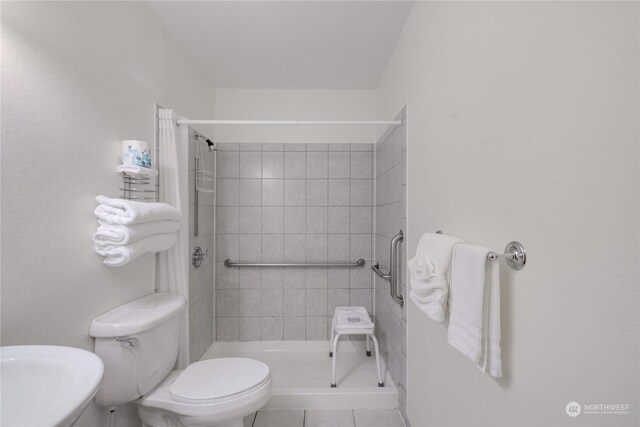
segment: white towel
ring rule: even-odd
[[[453,248],[462,241],[455,237],[432,233],[425,233],[421,237],[414,257],[407,262],[411,286],[410,297],[419,309],[432,319],[440,322],[444,320],[445,308],[448,298],[449,269]]]
[[[375,327],[366,309],[360,305],[356,307],[337,307],[335,310],[335,326],[337,330],[360,329],[367,329]]]
[[[96,232],[93,236],[94,241],[96,245],[125,245],[152,235],[173,233],[177,231],[179,227],[179,222],[166,220],[162,221],[156,221],[133,225],[112,225],[99,220],[99,226]]]
[[[448,331],[448,342],[472,360],[482,372],[486,372],[493,377],[501,377],[500,318],[500,298],[499,263],[486,258],[491,249],[465,244],[459,244],[454,250],[452,266],[451,289],[451,302],[450,321]]]
[[[148,203],[119,199],[112,199],[101,195],[96,197],[96,202],[99,204],[93,212],[99,220],[112,225],[128,225],[165,220],[178,221],[182,215],[177,209],[166,203]]]
[[[169,234],[159,234],[147,237],[134,242],[128,245],[95,245],[95,251],[99,254],[106,257],[103,261],[104,264],[110,266],[121,266],[133,260],[139,256],[147,252],[156,252],[169,249],[176,243],[177,239],[176,232]]]
[[[124,172],[129,174],[140,175],[148,175],[154,177],[158,175],[158,171],[156,169],[145,167],[133,165],[120,165],[116,167],[118,172]]]

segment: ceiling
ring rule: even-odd
[[[200,2],[162,1],[150,1],[145,4],[167,29],[180,46],[199,62],[210,75],[215,86],[221,88],[320,89],[375,89],[413,5],[412,1],[205,1]]]

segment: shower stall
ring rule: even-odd
[[[403,110],[394,121],[378,122],[389,126],[377,143],[216,143],[214,153],[207,150],[207,137],[189,128],[190,164],[190,246],[201,265],[192,264],[190,282],[190,332],[192,360],[233,356],[257,359],[269,364],[274,380],[274,393],[267,407],[273,409],[333,409],[404,408],[405,338],[405,310],[391,299],[389,283],[381,279],[374,281],[373,265],[379,263],[381,269],[389,269],[389,237],[405,228],[405,162],[406,116]],[[378,387],[374,357],[366,357],[364,339],[344,339],[339,345],[336,388],[330,388],[331,360],[328,353],[333,313],[337,306],[365,306],[376,322],[376,334],[380,340],[385,387]],[[198,167],[204,163],[214,179],[211,193],[198,190]],[[308,124],[312,122],[255,122],[246,124]],[[403,293],[404,273],[398,275],[399,293]],[[402,260],[397,265],[405,266],[406,253],[401,246]],[[194,126],[205,121],[184,121]],[[334,124],[346,122],[313,122],[317,124]],[[372,124],[368,122],[352,122],[348,124]]]

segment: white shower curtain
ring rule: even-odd
[[[188,165],[187,161],[188,140],[188,133],[185,126],[177,128],[173,111],[169,109],[159,109],[159,157],[158,161],[159,175],[159,201],[170,204],[182,213],[177,242],[170,250],[159,252],[159,258],[157,284],[158,291],[175,293],[183,296],[188,300],[183,314],[177,368],[182,370],[190,364],[189,345],[189,279],[188,256]]]

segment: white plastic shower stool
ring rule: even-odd
[[[369,339],[373,339],[375,351],[378,382],[378,387],[384,387],[380,363],[378,342],[374,334],[374,330],[375,326],[365,308],[356,306],[354,307],[336,307],[332,322],[332,327],[331,348],[329,352],[329,357],[332,357],[332,370],[331,387],[336,388],[336,370],[337,346],[339,338],[343,335],[366,335],[366,356],[371,357],[370,343]],[[344,319],[339,322],[339,317]],[[348,320],[344,320],[345,316]]]

